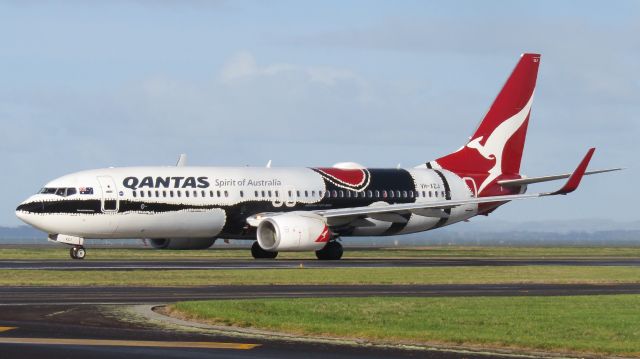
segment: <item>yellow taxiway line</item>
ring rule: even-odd
[[[79,339],[36,338],[22,338],[0,337],[0,343],[5,344],[63,345],[98,346],[146,347],[171,348],[189,348],[220,349],[249,350],[261,345],[260,344],[240,343],[210,342],[186,342],[164,341],[148,341],[126,340]],[[10,328],[8,327],[0,327],[1,328]]]
[[[11,330],[16,329],[16,327],[0,326],[0,332],[3,332]]]

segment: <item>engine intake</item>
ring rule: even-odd
[[[331,236],[330,231],[323,218],[319,216],[308,213],[293,212],[289,213],[265,218],[260,221],[257,228],[257,240],[261,248],[267,251],[297,251],[318,250],[323,248],[329,240]]]

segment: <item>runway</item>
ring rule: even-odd
[[[167,261],[153,260],[107,260],[73,260],[69,259],[61,260],[0,260],[0,269],[25,270],[138,270],[142,269],[155,270],[165,269],[178,270],[189,270],[244,269],[274,269],[297,268],[302,264],[306,268],[364,268],[409,267],[492,266],[640,266],[640,258],[612,258],[569,258],[552,259],[510,258],[506,259],[470,258],[382,259],[348,259],[336,261],[302,260],[241,260],[233,259],[211,260],[171,260]]]
[[[163,303],[187,300],[218,299],[266,298],[321,297],[407,296],[422,297],[455,296],[524,296],[528,295],[545,296],[613,294],[640,294],[640,284],[617,284],[597,285],[575,284],[462,284],[458,285],[265,285],[231,286],[171,287],[0,287],[0,305],[75,304],[99,303],[106,304]]]
[[[119,311],[117,307],[89,305],[81,306],[55,306],[40,305],[32,306],[3,307],[0,313],[0,350],[3,358],[34,358],[41,357],[49,359],[64,358],[119,358],[131,356],[138,358],[299,358],[302,352],[306,358],[324,358],[328,356],[340,359],[362,358],[383,358],[396,357],[400,358],[423,357],[451,358],[458,357],[453,353],[445,353],[435,352],[434,357],[429,352],[393,349],[358,347],[347,345],[334,345],[253,338],[242,338],[210,333],[171,329],[136,321]]]
[[[464,358],[513,357],[508,354],[446,350],[441,348],[391,347],[337,343],[299,341],[277,338],[239,336],[231,333],[192,331],[184,328],[169,328],[150,322],[129,318],[124,309],[131,305],[142,304],[161,304],[184,300],[215,299],[391,296],[408,297],[475,296],[531,296],[640,294],[640,284],[587,285],[583,284],[481,284],[456,285],[263,285],[239,286],[160,287],[0,287],[0,353],[9,358],[118,358],[131,355],[140,358],[299,358],[301,354],[308,358],[337,359],[374,358]],[[218,260],[214,262],[201,260],[149,261],[0,261],[0,270],[100,270],[233,269],[298,268],[301,262],[307,268],[468,266],[515,265],[615,265],[638,266],[640,260],[628,259],[484,259],[407,259],[322,261],[310,260],[278,260],[272,261]]]

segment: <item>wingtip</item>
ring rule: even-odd
[[[577,189],[585,173],[589,163],[596,149],[595,147],[591,147],[587,152],[575,170],[568,179],[564,186],[556,192],[550,193],[551,195],[566,194],[573,192]]]

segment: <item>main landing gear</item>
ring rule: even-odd
[[[256,240],[252,245],[251,249],[251,253],[254,259],[274,259],[278,256],[278,252],[272,252],[266,251],[260,247],[260,246]]]
[[[72,259],[77,259],[81,260],[85,258],[86,252],[85,248],[82,246],[77,246],[77,245],[70,248],[70,255]]]
[[[324,248],[315,252],[316,256],[319,260],[338,260],[342,258],[343,252],[343,248],[341,244],[337,240],[333,239],[326,244]]]

